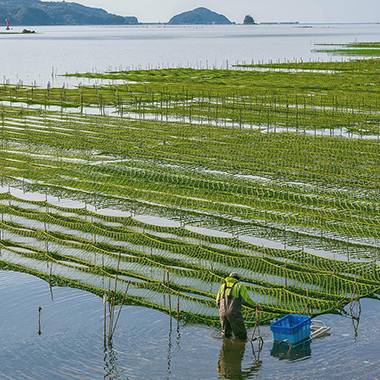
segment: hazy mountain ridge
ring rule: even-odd
[[[23,25],[90,25],[113,25],[138,24],[137,17],[125,17],[111,14],[104,10],[99,8],[92,8],[77,3],[65,2],[42,2],[38,0],[12,0],[10,3],[9,0],[0,0],[0,19],[10,18],[12,26]]]
[[[175,25],[186,24],[195,24],[199,25],[204,24],[232,24],[232,22],[225,16],[212,11],[204,7],[200,7],[193,10],[182,13],[175,16],[170,19],[169,24]]]

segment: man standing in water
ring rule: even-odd
[[[240,282],[240,277],[237,273],[233,272],[225,279],[225,283],[220,286],[217,296],[216,301],[219,311],[220,319],[222,330],[222,336],[226,338],[232,337],[232,332],[235,336],[235,337],[243,340],[247,339],[247,333],[241,310],[241,306],[242,302],[254,307],[256,306],[250,298],[248,294],[246,286]]]

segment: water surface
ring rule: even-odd
[[[287,348],[274,346],[268,325],[260,328],[264,341],[262,352],[252,351],[251,345],[232,341],[223,342],[217,328],[190,324],[178,324],[174,318],[171,324],[169,316],[154,310],[133,306],[124,306],[113,343],[113,348],[105,349],[103,343],[103,308],[102,299],[90,293],[66,287],[50,287],[47,282],[27,274],[0,270],[0,314],[2,322],[0,326],[0,378],[9,380],[94,379],[174,379],[285,379],[377,379],[380,375],[380,362],[378,352],[380,333],[377,317],[380,312],[380,303],[376,300],[364,298],[361,302],[361,314],[354,308],[356,319],[348,315],[326,315],[318,317],[331,327],[331,335],[294,349],[287,358]],[[41,306],[41,328],[39,335],[38,312]]]
[[[0,41],[3,53],[0,57],[0,83],[7,79],[12,83],[16,83],[20,80],[29,85],[35,83],[45,87],[49,81],[54,86],[60,86],[64,83],[71,85],[78,83],[76,78],[63,78],[58,76],[67,73],[115,70],[132,68],[189,66],[194,67],[223,67],[230,66],[238,62],[290,60],[297,59],[310,60],[340,60],[340,57],[331,57],[324,53],[311,52],[317,43],[347,43],[355,41],[379,41],[380,24],[318,24],[306,29],[296,25],[260,25],[248,26],[240,25],[218,26],[62,26],[45,26],[31,27],[38,33],[27,35],[0,35]],[[15,27],[15,31],[23,29]]]

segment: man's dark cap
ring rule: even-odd
[[[230,278],[234,278],[238,280],[240,280],[240,276],[237,274],[239,273],[233,272],[229,275]]]

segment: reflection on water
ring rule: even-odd
[[[117,352],[113,350],[112,345],[109,346],[109,347],[104,350],[104,380],[124,379],[128,380],[128,377],[122,376],[122,374],[123,370],[119,371],[118,366],[119,368],[118,361],[118,356]]]
[[[168,340],[168,345],[167,364],[167,378],[170,378],[171,373],[171,369],[172,351],[172,345],[173,347],[172,340],[172,332],[173,334],[172,327],[172,318],[170,318],[170,326]]]
[[[362,312],[360,300],[359,298],[355,298],[350,304],[350,314],[354,331],[354,340],[356,341],[358,337],[359,328],[361,313]]]
[[[243,368],[242,366],[246,348],[246,341],[237,339],[224,339],[223,342],[220,353],[217,368],[219,375],[221,379],[237,380],[248,379],[252,377],[252,375],[258,374],[262,363],[259,358],[260,352],[256,354],[253,350],[253,355],[252,364],[247,368]]]
[[[291,346],[287,343],[273,342],[273,346],[270,352],[271,356],[278,358],[281,360],[288,360],[293,361],[302,359],[306,359],[311,357],[311,340],[306,340],[295,345]]]

